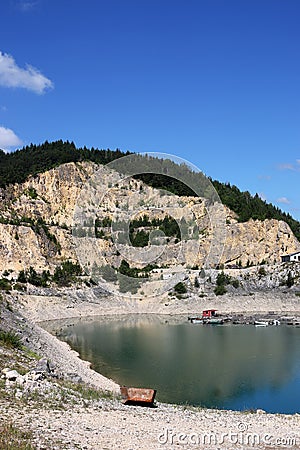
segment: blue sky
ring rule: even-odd
[[[2,0],[0,7],[0,147],[9,151],[27,144],[60,139],[72,140],[79,146],[127,150],[139,152],[165,152],[187,159],[213,178],[235,184],[241,189],[256,192],[300,220],[300,202],[298,188],[300,163],[300,0],[35,0]]]

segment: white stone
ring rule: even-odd
[[[18,398],[22,398],[23,394],[21,390],[19,389],[17,389],[15,393],[15,397]]]
[[[6,379],[12,381],[16,381],[16,379],[21,375],[15,370],[10,370],[5,373],[6,377]]]
[[[25,380],[23,376],[18,376],[16,380],[16,384],[20,386],[22,386],[25,382]]]

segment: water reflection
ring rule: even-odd
[[[82,358],[91,361],[94,369],[122,384],[157,388],[157,400],[174,403],[185,403],[210,407],[241,409],[260,408],[274,412],[298,412],[300,403],[300,328],[276,327],[258,328],[250,326],[204,326],[187,323],[167,323],[165,318],[142,317],[130,316],[112,320],[95,319],[84,322],[80,321],[70,324],[55,323],[56,328],[63,326],[60,336],[79,352]]]

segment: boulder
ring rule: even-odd
[[[66,373],[65,376],[65,378],[75,383],[80,383],[82,382],[82,378],[76,373]]]
[[[5,375],[7,380],[12,381],[16,381],[17,378],[21,376],[20,375],[16,370],[10,370],[5,373]]]
[[[25,379],[24,376],[19,375],[16,379],[16,384],[20,386],[21,386],[25,383]]]
[[[28,372],[25,376],[25,382],[27,383],[28,381],[31,382],[39,381],[43,379],[44,378],[44,374],[40,372],[37,372],[33,370],[34,371]]]
[[[43,357],[38,362],[36,366],[32,371],[33,372],[37,373],[41,373],[45,375],[47,375],[51,373],[51,368],[49,362],[47,358]]]

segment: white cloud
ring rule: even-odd
[[[0,85],[7,87],[18,87],[27,89],[32,91],[38,94],[42,94],[48,89],[54,88],[54,86],[51,80],[47,78],[42,74],[35,68],[29,65],[27,65],[25,69],[18,67],[13,57],[10,55],[0,52]]]
[[[296,159],[296,163],[282,163],[278,165],[278,169],[280,170],[284,170],[299,171],[300,169],[300,159]]]
[[[281,197],[277,199],[278,204],[279,203],[286,204],[290,204],[290,200],[285,197]]]
[[[293,164],[289,163],[282,163],[278,165],[278,168],[281,170],[295,170],[295,168]]]
[[[9,151],[14,147],[15,147],[19,146],[23,144],[21,140],[11,129],[0,126],[0,149],[7,151]]]
[[[38,1],[36,0],[19,0],[16,6],[18,6],[16,7],[22,11],[26,12],[33,9],[34,8],[38,5]]]

